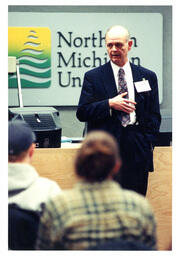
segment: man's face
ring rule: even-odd
[[[115,64],[121,67],[128,61],[128,52],[131,48],[132,44],[132,42],[130,39],[128,42],[127,38],[127,34],[123,31],[109,31],[106,37],[106,45],[107,51],[111,61]]]

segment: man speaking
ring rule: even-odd
[[[104,130],[112,134],[117,140],[120,147],[120,151],[123,163],[121,170],[115,178],[124,188],[133,190],[141,194],[146,195],[148,179],[148,172],[153,170],[153,151],[156,136],[159,131],[161,120],[159,105],[157,77],[155,73],[140,66],[136,66],[128,61],[128,51],[130,51],[133,43],[127,29],[119,25],[115,25],[108,29],[105,36],[107,52],[111,61],[85,73],[83,85],[77,111],[77,117],[80,121],[87,122],[87,128],[88,132],[94,130]]]

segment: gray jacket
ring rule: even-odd
[[[61,192],[61,190],[57,183],[47,178],[41,177],[39,175],[33,166],[23,163],[8,163],[8,204],[15,204],[24,209],[36,211],[41,212],[44,207],[46,202],[52,197]]]

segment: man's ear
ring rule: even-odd
[[[122,162],[121,161],[117,161],[115,164],[114,169],[113,167],[112,174],[113,176],[118,173],[122,165]]]
[[[32,144],[29,149],[29,157],[32,158],[35,148],[35,143],[32,143]]]
[[[130,51],[132,47],[133,43],[132,39],[131,41],[130,39],[128,42],[128,51]]]

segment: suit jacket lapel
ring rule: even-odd
[[[118,94],[114,77],[113,71],[111,66],[110,61],[103,66],[102,67],[103,85],[105,88],[109,98],[115,97]],[[137,66],[130,63],[132,71],[133,81],[133,83],[139,81],[141,81],[143,77],[139,70]],[[143,98],[139,92],[138,94],[134,85],[135,95],[135,100],[137,103],[137,104],[141,102],[143,99]]]
[[[133,84],[136,82],[141,81],[143,77],[142,76],[142,75],[139,71],[138,67],[137,66],[132,64],[133,63],[130,63],[132,71],[133,80]],[[137,92],[135,85],[134,86],[135,96],[135,100],[137,103],[137,104],[141,102],[143,99],[142,95],[141,94]]]
[[[104,86],[107,92],[109,98],[111,98],[117,95],[118,94],[117,91],[116,85],[113,72],[110,62],[107,63],[102,67],[103,79]]]

